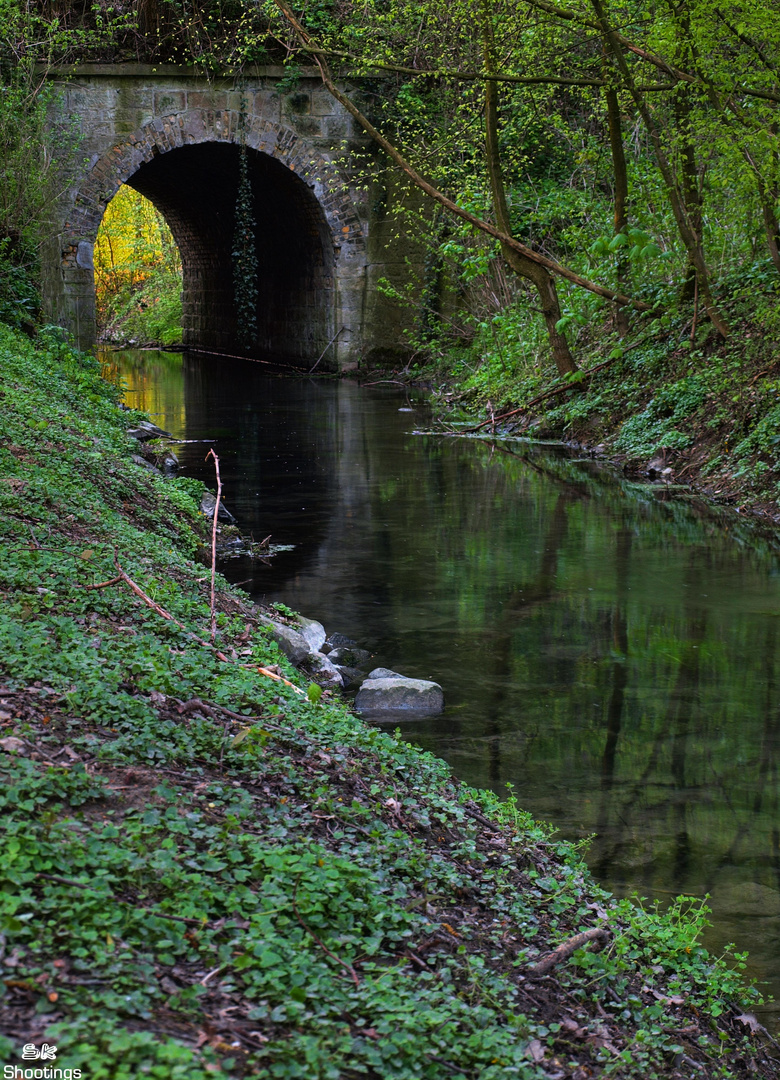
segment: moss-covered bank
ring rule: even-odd
[[[703,918],[699,904],[680,902],[667,916],[613,900],[593,883],[577,851],[509,803],[457,783],[443,763],[364,723],[327,695],[317,704],[257,668],[297,677],[266,637],[247,598],[218,579],[216,648],[209,645],[209,573],[196,558],[203,530],[192,481],[165,481],[132,463],[128,419],[93,363],[50,337],[35,345],[0,328],[0,505],[4,552],[0,574],[0,709],[2,764],[0,1063],[29,1068],[22,1046],[57,1045],[56,1068],[78,1070],[90,1080],[153,1077],[450,1078],[652,1078],[777,1076],[779,1056],[748,1013],[756,993],[742,986],[734,958],[713,959],[696,942]]]

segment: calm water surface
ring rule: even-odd
[[[463,780],[504,794],[512,783],[522,806],[575,840],[595,834],[588,862],[609,889],[664,900],[682,893],[710,896],[714,925],[707,943],[718,950],[728,941],[751,952],[750,971],[780,997],[780,779],[780,557],[772,540],[661,489],[625,482],[559,449],[516,443],[496,445],[410,434],[428,421],[425,406],[392,388],[279,377],[260,364],[149,352],[108,355],[127,385],[126,399],[180,438],[215,439],[228,505],[246,532],[294,547],[266,565],[238,559],[225,565],[225,574],[264,601],[279,599],[372,650],[377,663],[443,684],[448,707],[442,716],[405,724],[407,737],[448,760]],[[182,470],[214,484],[203,443],[178,447]]]

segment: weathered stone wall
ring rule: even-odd
[[[71,125],[75,116],[83,135],[74,149],[70,184],[59,208],[58,225],[44,250],[44,300],[49,319],[68,328],[83,348],[94,344],[96,332],[92,251],[105,208],[122,183],[128,183],[150,199],[166,217],[181,252],[184,271],[183,330],[185,344],[218,351],[243,353],[234,312],[231,257],[240,144],[246,144],[257,221],[259,276],[257,352],[313,363],[324,351],[321,367],[345,369],[364,361],[401,355],[407,350],[403,332],[410,316],[406,308],[376,291],[376,281],[385,276],[402,287],[419,257],[419,244],[398,238],[387,222],[387,198],[407,198],[408,192],[385,182],[381,199],[371,187],[354,181],[353,153],[371,151],[350,117],[327,93],[313,75],[300,78],[293,89],[283,89],[283,68],[265,68],[243,75],[240,90],[232,78],[211,78],[175,66],[83,65],[74,71],[57,73],[58,92],[52,110],[52,124]]]

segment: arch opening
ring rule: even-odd
[[[289,168],[271,156],[248,147],[246,151],[254,219],[257,268],[256,334],[252,346],[248,346],[238,324],[235,299],[233,256],[239,176],[239,145],[221,142],[206,142],[174,148],[143,163],[125,182],[153,204],[166,220],[181,255],[183,278],[182,303],[182,340],[186,346],[241,355],[272,356],[301,364],[317,358],[332,336],[334,301],[334,242],[322,209],[312,190]]]
[[[182,270],[180,253],[164,218],[150,201],[126,185],[122,185],[107,207],[97,235],[94,251],[97,341],[122,345],[176,345],[182,342],[181,315]]]

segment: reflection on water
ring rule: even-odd
[[[710,893],[714,916],[710,945],[733,941],[751,951],[751,971],[780,994],[780,841],[778,811],[780,747],[780,680],[777,619],[780,612],[780,561],[768,540],[653,488],[623,482],[554,448],[512,447],[410,435],[425,422],[425,406],[388,389],[274,376],[258,364],[155,354],[112,355],[128,386],[127,403],[149,410],[158,423],[184,438],[215,438],[229,507],[253,535],[296,546],[267,567],[246,561],[228,564],[225,571],[261,599],[280,599],[373,650],[377,662],[443,684],[448,704],[444,715],[406,724],[404,735],[450,761],[461,779],[502,792],[512,783],[523,806],[576,840],[594,834],[589,861],[598,878],[615,892],[658,897]],[[204,444],[188,444],[179,453],[184,471],[211,480]]]

